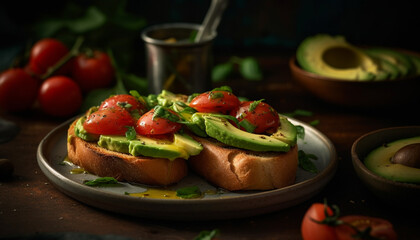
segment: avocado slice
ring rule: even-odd
[[[358,48],[348,43],[343,36],[332,36],[324,34],[320,34],[304,39],[297,49],[296,55],[299,65],[305,70],[323,76],[348,80],[373,80],[378,72],[378,67],[369,56]]]
[[[101,135],[98,141],[98,145],[102,147],[103,148],[113,151],[124,153],[129,153],[129,149],[130,141],[125,136],[109,135]]]
[[[280,140],[276,138],[264,135],[250,133],[239,129],[234,126],[227,120],[223,118],[217,117],[210,115],[203,115],[203,117],[206,129],[206,133],[211,137],[216,139],[221,142],[230,146],[236,147],[249,150],[256,151],[276,151],[285,152],[289,151],[291,146],[287,143]]]
[[[203,147],[199,142],[195,141],[192,137],[187,134],[183,133],[182,134],[178,133],[176,134],[174,134],[174,144],[184,149],[190,156],[194,156],[199,154],[203,149]]]
[[[270,136],[273,137],[281,141],[285,142],[291,146],[294,146],[297,142],[297,129],[286,117],[279,115],[280,125],[277,131]]]
[[[404,77],[414,73],[415,69],[414,65],[413,64],[408,56],[400,52],[391,49],[385,48],[370,48],[365,50],[366,53],[376,56],[380,58],[384,59],[393,64],[398,68],[399,74],[402,77]]]
[[[414,183],[420,183],[420,169],[407,166],[400,164],[391,163],[391,159],[398,150],[407,145],[415,143],[420,143],[420,136],[416,137],[402,139],[387,143],[382,146],[375,149],[367,155],[364,161],[365,166],[370,170],[376,174],[390,180],[399,182]]]
[[[202,148],[201,144],[185,134],[174,134],[174,141],[162,139],[149,138],[149,137],[137,135],[135,140],[128,140],[125,136],[105,135],[101,135],[98,142],[98,145],[109,150],[124,153],[130,154],[134,156],[144,156],[160,158],[167,158],[171,160],[178,158],[188,159],[192,155],[197,155],[201,152]]]
[[[397,78],[400,76],[400,72],[397,66],[389,61],[385,58],[381,57],[381,55],[375,53],[367,52],[369,51],[365,52],[373,59],[378,66],[378,72],[376,75],[375,80],[388,80],[386,79],[392,80]]]

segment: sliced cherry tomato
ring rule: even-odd
[[[155,113],[155,109],[152,109],[146,113],[142,116],[141,116],[136,125],[136,132],[140,135],[156,135],[171,134],[177,132],[182,126],[182,124],[172,121],[166,118],[155,116],[157,117],[154,117]],[[178,116],[172,111],[168,110],[172,114],[174,114],[174,116]]]
[[[227,91],[221,91],[217,90],[215,91],[211,91],[203,93],[197,96],[190,102],[189,106],[195,109],[200,112],[226,113],[239,106],[240,102],[238,98],[232,93]]]
[[[49,68],[53,66],[62,58],[69,53],[69,51],[66,45],[60,41],[56,39],[49,38],[45,38],[35,43],[32,48],[30,53],[29,66],[31,71],[39,75],[43,75]],[[68,62],[60,68],[55,75],[63,75],[68,74],[71,69],[71,64],[72,63]]]
[[[29,109],[34,103],[36,99],[38,92],[38,81],[30,76],[27,72],[20,68],[15,68],[4,71],[0,76],[0,108],[8,111],[15,112]]]
[[[120,108],[104,108],[106,109],[99,110],[89,115],[83,125],[84,129],[89,133],[93,134],[112,135],[124,135],[128,129],[127,127],[134,127],[136,122],[134,118],[130,114],[127,110]]]
[[[143,115],[147,110],[147,109],[146,105],[141,102],[134,97],[134,96],[126,94],[121,94],[119,95],[115,95],[111,97],[110,97],[103,101],[99,108],[99,110],[107,108],[112,108],[121,107],[129,111],[130,112],[134,111],[138,111],[140,115]]]
[[[353,215],[349,215],[338,218],[347,224],[342,224],[336,227],[335,231],[339,240],[367,239],[372,239],[372,237],[376,239],[391,240],[397,240],[397,235],[391,223],[384,219],[371,217],[367,216]],[[359,229],[359,236],[357,233],[355,229]],[[361,236],[360,233],[366,234]],[[366,231],[369,227],[370,231]],[[360,238],[355,238],[357,235]],[[354,226],[350,227],[349,225]]]
[[[321,203],[313,203],[307,211],[304,216],[301,226],[301,230],[302,236],[304,240],[336,240],[337,238],[334,227],[324,224],[318,223],[325,220],[327,216],[325,215],[332,216],[333,212],[331,208]]]
[[[103,52],[99,51],[93,51],[93,53],[89,55],[85,53],[79,55],[75,58],[73,68],[72,75],[74,79],[80,86],[83,92],[87,92],[94,89],[107,87],[111,85],[114,79],[115,73],[114,69],[112,65],[111,60],[107,54]]]
[[[266,103],[258,101],[247,101],[241,103],[238,107],[231,111],[231,115],[237,118],[240,123],[246,121],[251,124],[255,128],[253,132],[256,133],[265,133],[263,132],[271,133],[275,132],[279,126],[279,117],[277,112],[271,106]]]
[[[38,97],[41,108],[44,112],[50,115],[60,117],[65,117],[70,116],[76,113],[79,109],[82,103],[82,94],[80,89],[78,85],[71,78],[64,76],[54,76],[45,80],[42,84],[39,91],[39,97]]]

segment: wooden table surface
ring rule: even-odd
[[[264,70],[265,78],[263,82],[247,82],[236,79],[229,82],[236,94],[255,99],[263,98],[281,113],[302,109],[313,111],[313,116],[297,118],[302,121],[320,120],[316,128],[327,136],[334,144],[338,156],[338,168],[334,177],[321,192],[309,200],[290,208],[263,215],[240,219],[197,222],[170,221],[145,219],[108,212],[88,206],[69,197],[53,186],[41,171],[37,163],[36,154],[38,145],[45,135],[65,120],[50,118],[35,110],[24,114],[2,114],[2,118],[16,123],[20,128],[19,134],[11,141],[0,144],[0,157],[12,160],[15,169],[12,179],[0,182],[0,237],[25,236],[34,236],[34,234],[75,233],[102,235],[113,235],[115,240],[124,237],[132,239],[193,239],[203,230],[220,229],[220,239],[300,239],[300,223],[305,212],[312,203],[327,199],[330,204],[338,205],[343,215],[366,215],[385,218],[392,222],[401,239],[415,239],[415,236],[420,236],[418,217],[411,213],[383,203],[368,191],[355,174],[351,163],[350,148],[356,139],[367,132],[382,128],[397,126],[418,125],[419,121],[412,109],[395,108],[383,110],[347,108],[326,103],[314,97],[291,79],[288,64],[288,56],[260,56],[259,60]]]

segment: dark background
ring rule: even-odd
[[[319,33],[337,34],[345,36],[350,43],[364,45],[386,46],[420,51],[420,38],[418,33],[420,24],[419,9],[415,1],[378,1],[348,0],[297,0],[231,0],[218,29],[218,35],[214,44],[214,50],[216,54],[232,55],[251,54],[291,54],[305,37]],[[6,68],[14,56],[36,40],[32,27],[37,21],[50,17],[55,17],[59,18],[69,3],[77,4],[82,8],[97,4],[97,1],[44,1],[4,1],[0,2],[1,53],[1,69]],[[210,4],[210,0],[126,0],[126,11],[135,16],[143,18],[147,26],[159,23],[174,22],[186,22],[201,23]],[[132,53],[137,55],[135,59],[142,59],[144,53],[139,31],[128,35],[114,35],[115,39],[130,38]],[[109,5],[118,1],[105,1]]]

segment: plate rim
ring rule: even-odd
[[[47,177],[58,189],[71,197],[91,206],[110,211],[120,213],[137,216],[143,212],[141,215],[149,218],[183,220],[206,220],[232,218],[239,218],[266,213],[269,211],[264,209],[276,203],[276,200],[269,199],[285,195],[289,192],[297,192],[319,182],[319,186],[304,196],[299,196],[299,199],[292,199],[293,203],[287,203],[287,200],[282,202],[287,207],[278,207],[270,212],[282,209],[296,205],[310,198],[323,189],[328,182],[333,178],[337,169],[337,155],[335,147],[331,140],[321,132],[312,126],[289,116],[288,119],[295,125],[300,125],[304,127],[306,135],[308,130],[322,141],[322,145],[326,146],[330,155],[329,161],[326,167],[316,175],[310,178],[283,188],[258,192],[247,195],[224,198],[206,199],[161,199],[139,198],[105,191],[98,188],[94,188],[83,185],[63,175],[51,165],[44,152],[46,145],[54,136],[62,134],[62,131],[67,132],[66,129],[78,116],[77,116],[62,123],[50,131],[41,141],[38,146],[37,153],[37,161],[42,171]],[[235,208],[230,211],[226,216],[190,216],[183,214],[177,216],[173,216],[174,213],[179,214],[179,211],[161,213],[155,216],[151,213],[144,212],[143,208],[134,209],[140,211],[124,211],[124,209],[115,210],[109,203],[109,200],[117,200],[129,205],[141,203],[148,206],[172,207],[177,208],[181,206],[192,206],[196,209],[197,205],[215,211],[214,206],[226,204],[235,204]],[[256,199],[260,200],[264,199],[267,204],[256,204],[255,209],[249,209],[243,213],[236,213],[242,209],[244,200],[251,201]],[[261,207],[263,209],[261,213],[257,213]],[[98,198],[105,201],[98,202]],[[132,207],[126,210],[132,210]],[[251,212],[255,210],[255,214]]]

